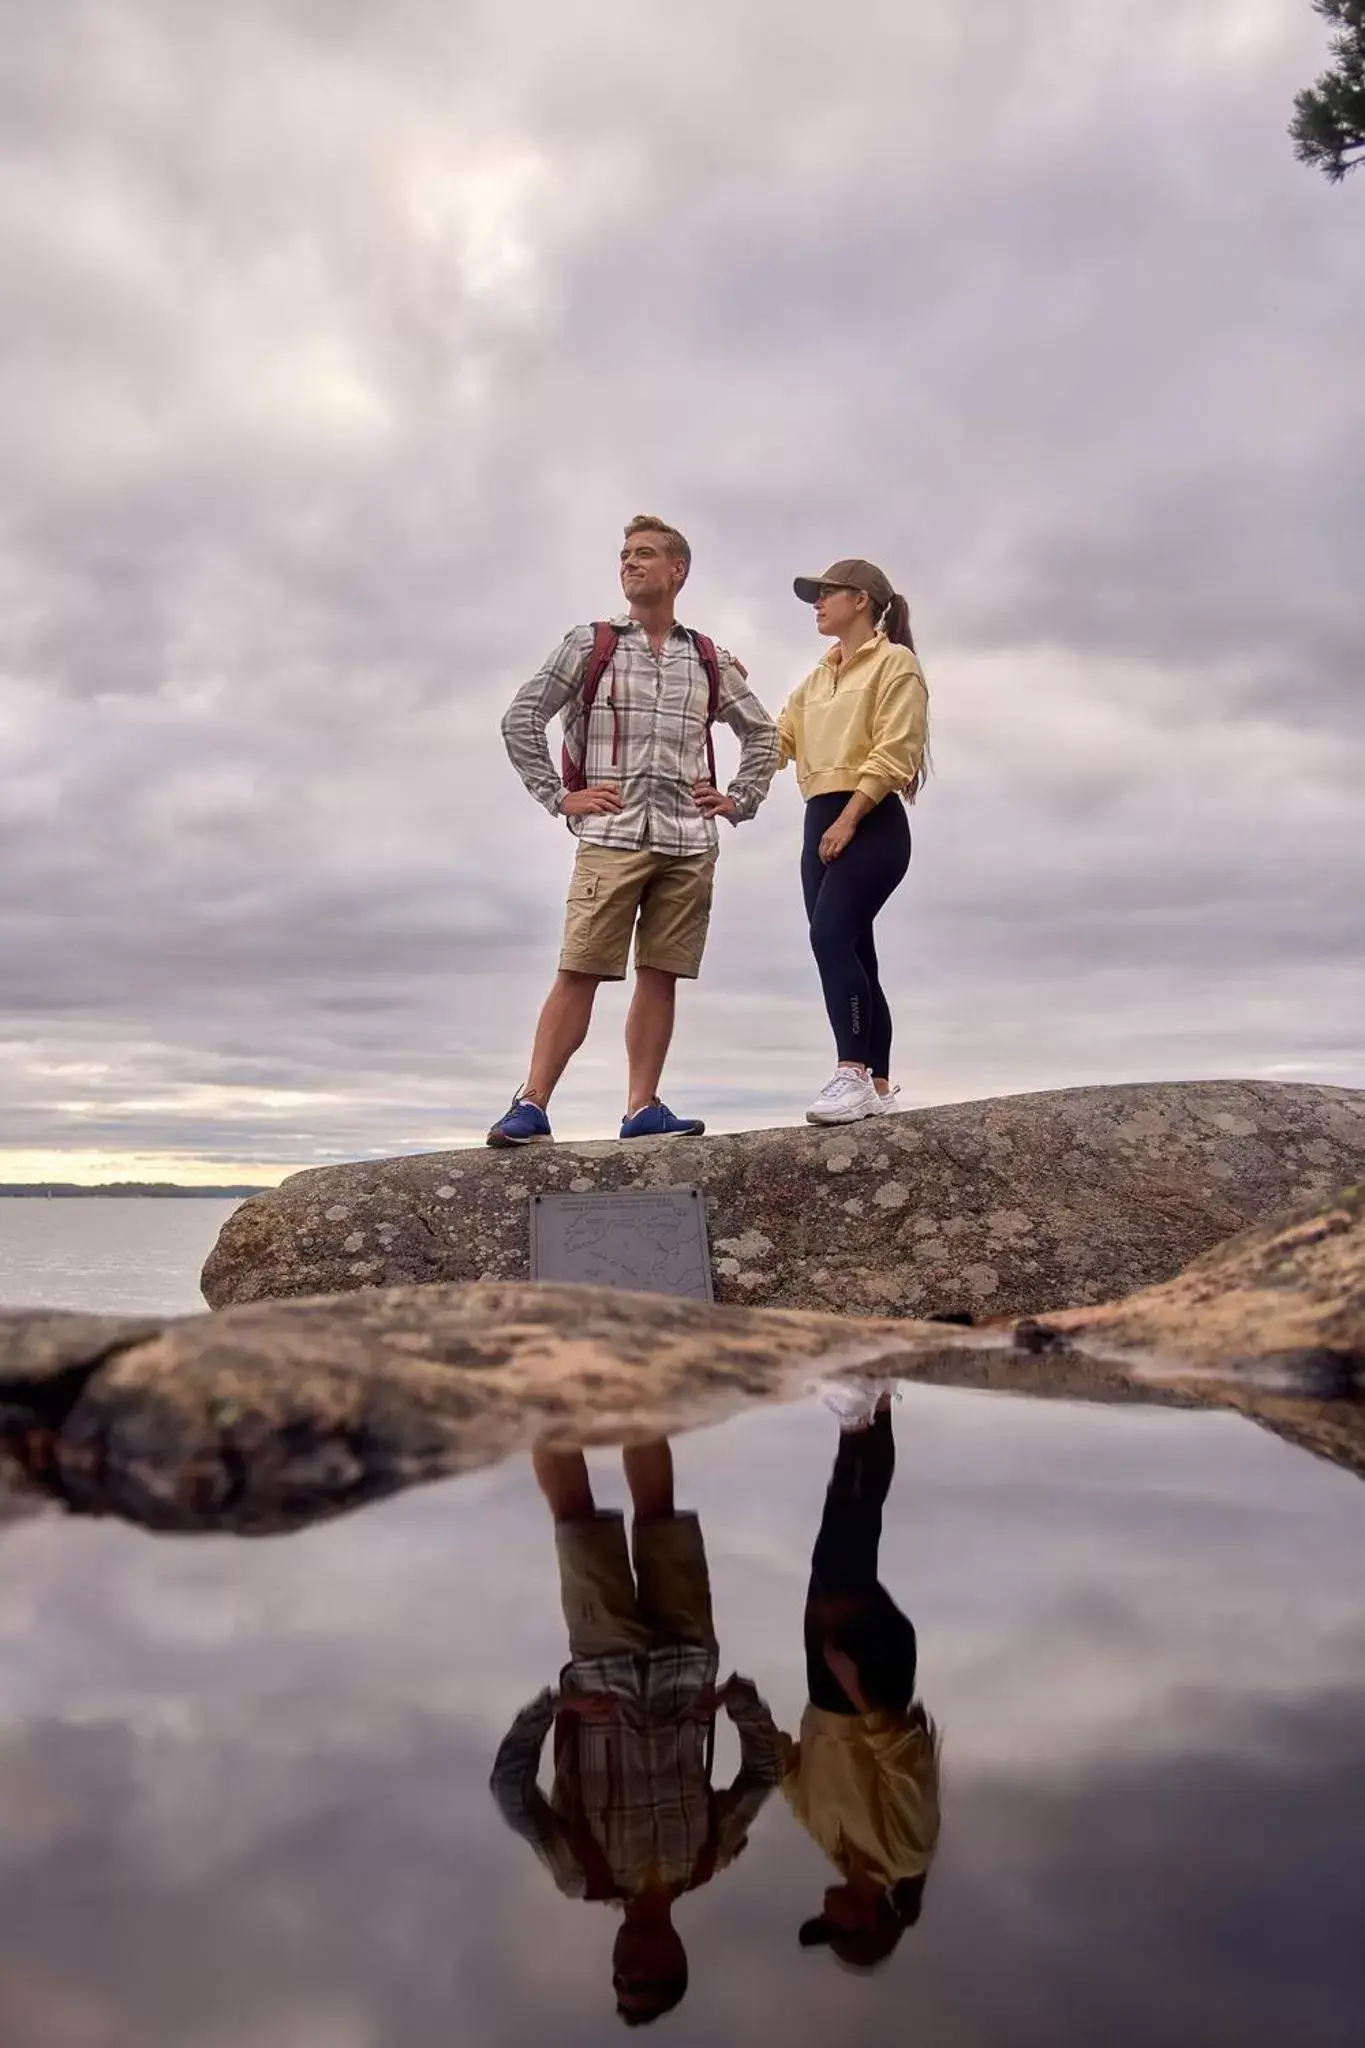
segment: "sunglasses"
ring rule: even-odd
[[[855,587],[848,585],[823,583],[817,586],[814,601],[818,603],[828,597],[843,592],[853,592]]]

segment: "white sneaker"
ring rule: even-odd
[[[861,1382],[839,1381],[815,1382],[810,1389],[838,1418],[841,1432],[858,1432],[870,1426],[880,1401],[885,1397],[900,1399],[899,1383],[893,1379]]]
[[[862,1120],[879,1114],[877,1094],[869,1075],[856,1069],[840,1066],[805,1113],[807,1122],[819,1125],[834,1125]]]
[[[880,1115],[887,1115],[898,1112],[895,1099],[900,1093],[899,1084],[892,1084],[886,1093],[876,1092],[876,1113]]]

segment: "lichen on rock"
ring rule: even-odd
[[[1066,1090],[921,1109],[828,1132],[807,1126],[710,1137],[542,1146],[511,1156],[479,1148],[312,1170],[242,1204],[229,1220],[203,1272],[204,1295],[213,1306],[374,1286],[520,1280],[529,1277],[528,1196],[564,1186],[575,1193],[690,1185],[705,1191],[718,1301],[815,1310],[859,1301],[860,1275],[876,1272],[886,1312],[939,1316],[978,1309],[1011,1316],[1108,1300],[1168,1278],[1226,1236],[1365,1175],[1365,1092],[1239,1080]]]

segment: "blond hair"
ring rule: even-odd
[[[632,518],[623,530],[626,541],[640,532],[654,532],[660,534],[665,540],[667,552],[674,557],[681,559],[684,565],[684,580],[691,567],[691,552],[689,544],[681,532],[657,516],[641,514]]]

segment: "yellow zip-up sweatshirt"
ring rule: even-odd
[[[799,1744],[786,1746],[782,1790],[797,1819],[845,1877],[862,1868],[887,1884],[924,1874],[937,1848],[940,1827],[938,1745],[935,1729],[922,1715],[881,1711],[855,1717],[826,1712],[808,1704],[802,1721]]]
[[[916,654],[878,632],[844,663],[838,644],[796,688],[777,719],[782,765],[794,760],[802,797],[857,790],[875,804],[892,793],[910,795],[922,769],[927,739],[927,689]]]

